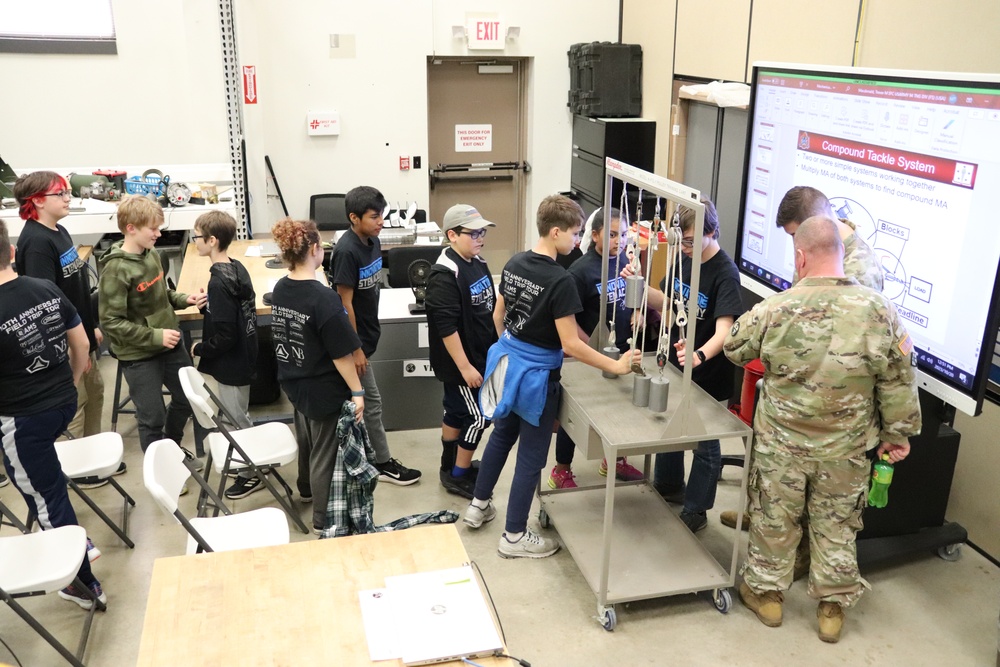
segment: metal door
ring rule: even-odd
[[[488,234],[483,254],[493,273],[498,273],[509,258],[523,248],[525,175],[528,169],[523,157],[526,145],[525,96],[526,62],[522,59],[428,58],[428,170],[430,181],[430,220],[441,222],[447,209],[458,202],[475,206],[485,218],[497,224]]]

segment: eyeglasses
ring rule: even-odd
[[[193,241],[200,239],[206,238],[206,236],[204,235],[191,235],[190,238]]]
[[[694,245],[694,240],[692,239],[682,238],[681,243],[682,246],[688,248],[692,248]]]
[[[474,240],[478,240],[485,237],[487,233],[487,229],[485,228],[475,230],[462,230],[458,233],[468,235]]]
[[[60,197],[64,199],[72,199],[72,191],[69,189],[65,189],[57,192],[47,193],[43,196],[49,197],[50,196],[56,196]]]

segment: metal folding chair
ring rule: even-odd
[[[289,543],[289,528],[283,512],[279,508],[269,507],[234,515],[207,482],[194,468],[194,464],[186,459],[181,449],[170,438],[151,443],[144,456],[143,469],[144,484],[159,506],[185,528],[189,535],[186,553],[223,551]],[[225,515],[216,517],[200,517],[189,519],[180,511],[178,501],[182,488],[189,477],[197,482],[204,493],[208,494]]]
[[[85,652],[94,614],[98,610],[105,611],[106,607],[76,575],[86,554],[86,532],[81,526],[63,526],[49,530],[0,538],[0,599],[6,604],[71,664],[78,667],[83,667],[82,659]],[[94,601],[88,612],[75,655],[59,641],[17,601],[22,598],[55,593],[71,583]]]
[[[218,429],[207,437],[209,461],[206,466],[206,480],[213,465],[220,476],[217,497],[222,497],[227,476],[230,472],[247,471],[259,479],[303,533],[308,534],[309,530],[295,510],[290,487],[276,469],[295,460],[298,452],[298,446],[293,433],[287,424],[271,422],[248,428],[231,431],[220,416],[220,411],[230,423],[236,423],[234,416],[228,413],[195,368],[190,366],[179,369],[179,378],[195,417],[205,429]],[[199,517],[209,509],[204,491],[199,496]],[[271,481],[272,476],[281,484],[285,493],[281,494]],[[221,508],[216,505],[213,516],[217,516]],[[270,472],[265,474],[264,467]]]

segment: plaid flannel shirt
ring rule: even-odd
[[[407,516],[380,526],[375,525],[373,519],[374,498],[373,493],[378,481],[379,472],[374,465],[375,453],[363,423],[355,420],[355,403],[346,400],[343,406],[337,428],[338,449],[331,481],[329,500],[327,506],[326,525],[321,538],[399,530],[426,523],[455,523],[459,516],[456,512],[444,510]]]

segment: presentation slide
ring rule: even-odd
[[[894,302],[916,344],[919,365],[959,388],[971,389],[976,382],[1000,257],[1000,234],[996,233],[994,196],[1000,189],[1000,92],[997,85],[888,77],[872,79],[811,72],[769,71],[763,68],[756,73],[737,264],[744,274],[776,291],[790,287],[794,271],[792,238],[775,224],[776,209],[786,191],[796,185],[810,185],[828,195],[839,217],[850,220],[879,258],[884,272],[884,294]]]

